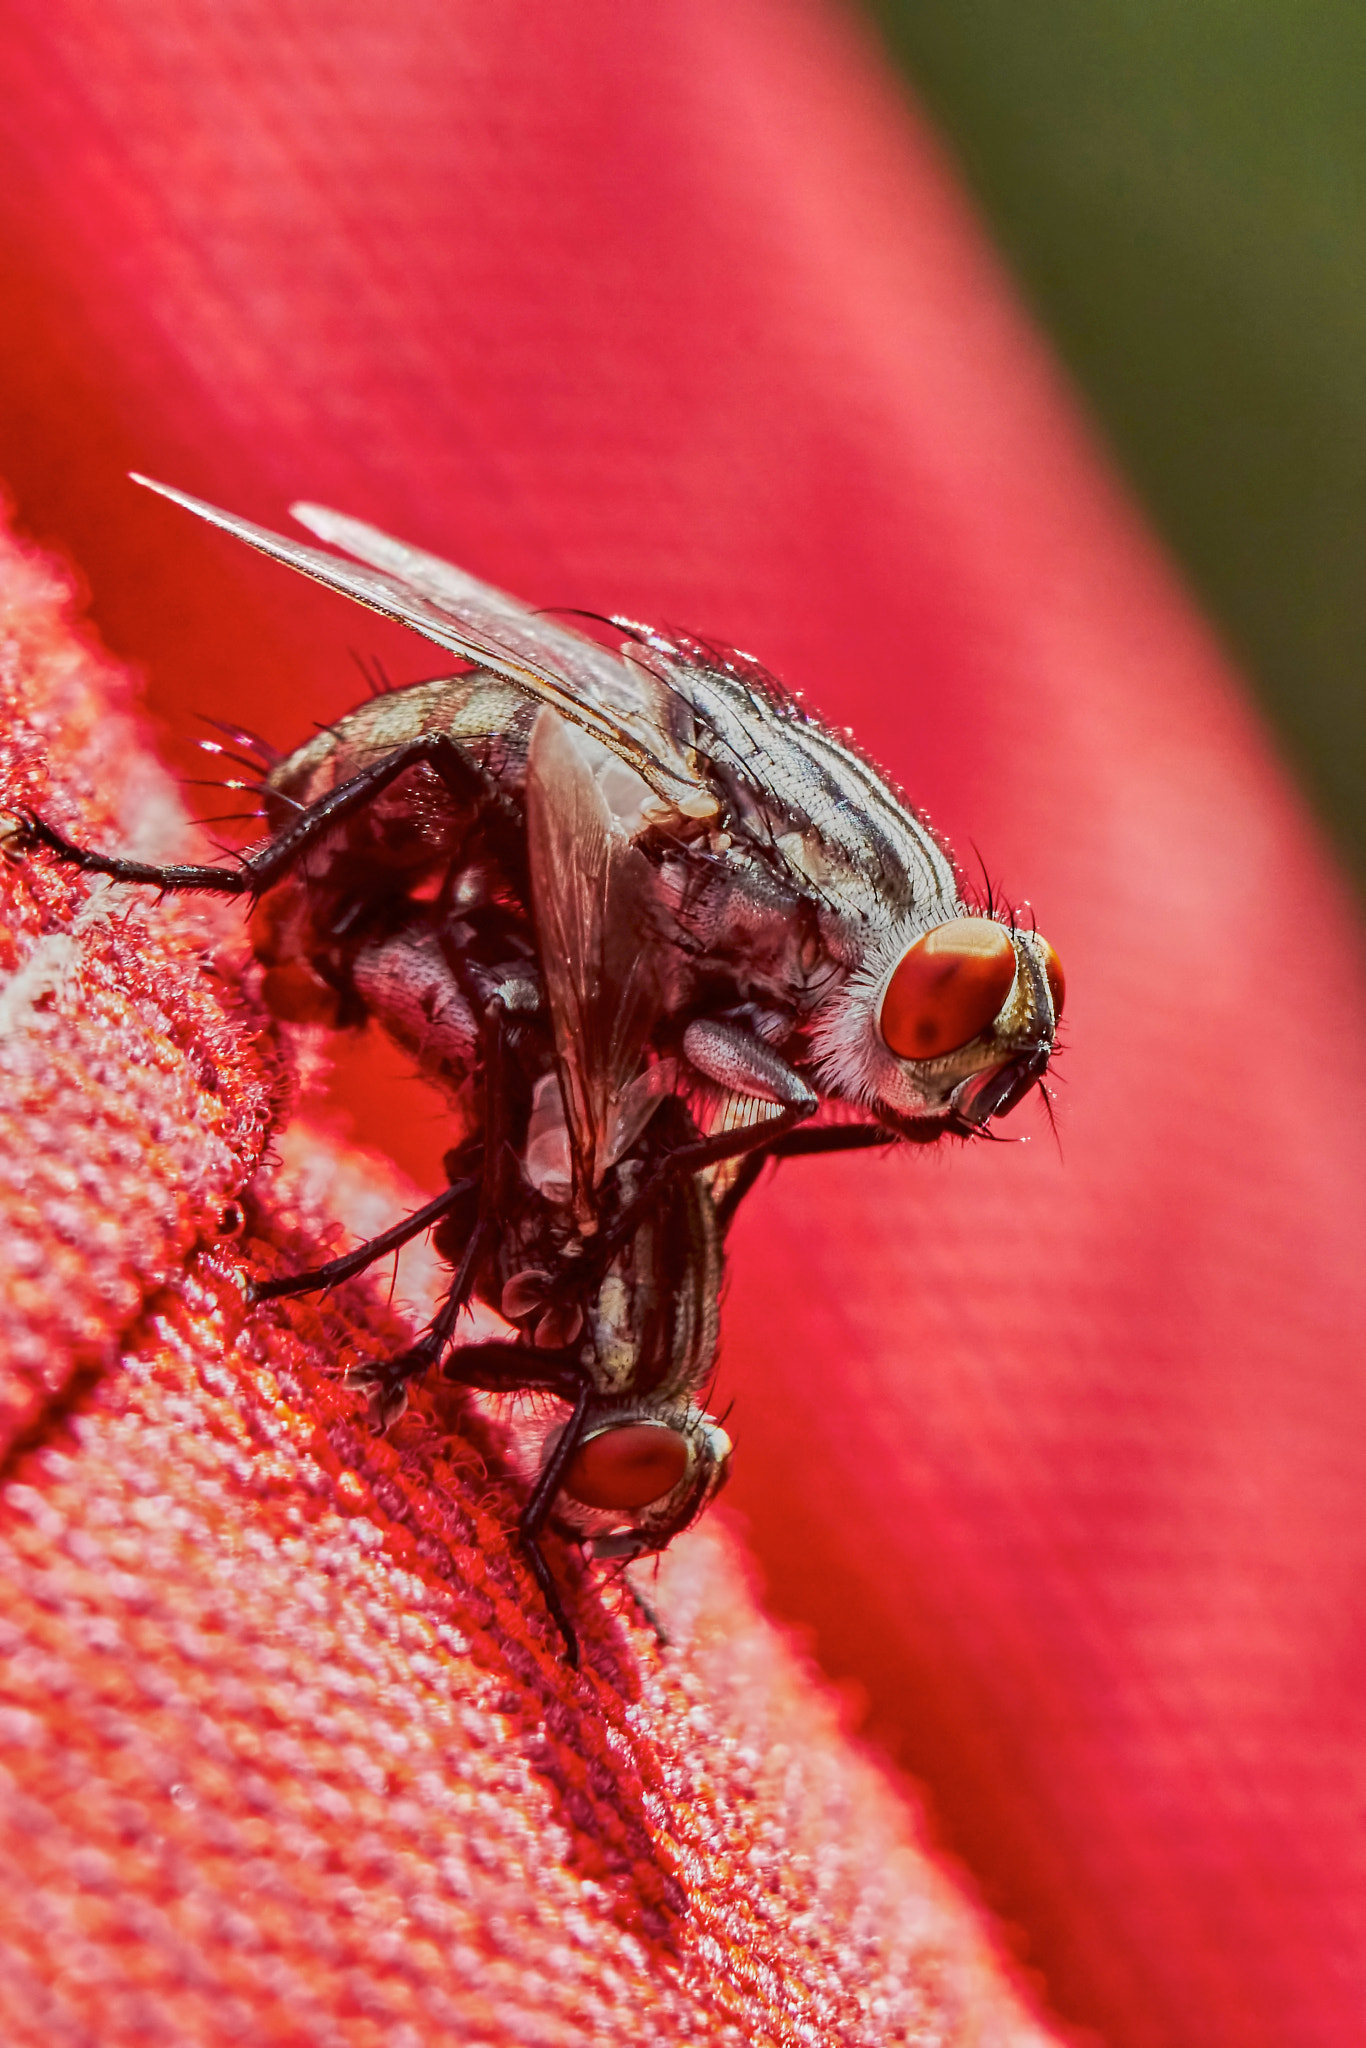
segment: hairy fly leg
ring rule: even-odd
[[[729,1186],[716,1203],[716,1219],[722,1235],[726,1235],[742,1201],[755,1185],[769,1162],[794,1157],[817,1156],[872,1149],[885,1150],[896,1142],[896,1135],[881,1126],[854,1124],[792,1130],[745,1155]]]
[[[25,814],[22,831],[28,847],[45,847],[64,863],[123,882],[151,885],[164,892],[195,891],[258,897],[280,882],[321,838],[371,803],[410,768],[425,762],[438,774],[458,803],[487,794],[483,777],[446,733],[422,733],[356,774],[298,813],[281,831],[232,866],[149,863],[80,847],[34,813]]]
[[[663,1164],[673,1173],[696,1170],[741,1155],[741,1165],[716,1207],[717,1222],[724,1236],[746,1194],[752,1189],[769,1160],[888,1147],[900,1135],[879,1124],[845,1124],[806,1129],[798,1127],[817,1107],[816,1097],[793,1067],[758,1037],[722,1020],[697,1020],[685,1031],[684,1050],[691,1064],[725,1087],[776,1103],[780,1112],[736,1135],[749,1141],[729,1151],[715,1151],[699,1164],[697,1147],[716,1142],[699,1139],[693,1147],[682,1147]],[[643,1198],[659,1188],[657,1179],[644,1192]]]
[[[248,1284],[248,1304],[253,1307],[265,1301],[324,1290],[350,1279],[384,1256],[412,1241],[454,1210],[480,1185],[476,1179],[456,1180],[437,1197],[382,1234],[359,1245],[353,1251],[310,1271]]]
[[[592,1385],[586,1382],[579,1392],[575,1404],[548,1461],[544,1465],[519,1520],[519,1538],[552,1617],[564,1640],[566,1661],[576,1669],[580,1661],[578,1641],[540,1541],[570,1463],[580,1443],[594,1396]]]
[[[502,1343],[463,1346],[451,1353],[442,1371],[446,1378],[487,1392],[546,1392],[572,1404],[571,1413],[538,1477],[518,1521],[519,1540],[552,1618],[563,1637],[567,1662],[575,1668],[580,1662],[578,1640],[540,1541],[565,1475],[582,1438],[595,1392],[590,1376],[572,1353]]]
[[[875,1125],[850,1124],[830,1126],[807,1130],[795,1130],[775,1141],[770,1148],[770,1156],[775,1159],[836,1154],[851,1151],[886,1148],[896,1143],[900,1133]]]
[[[621,1582],[647,1627],[654,1635],[657,1645],[662,1649],[670,1647],[674,1639],[662,1616],[652,1600],[644,1591],[635,1577],[623,1566],[621,1573]]]
[[[819,1109],[819,1099],[795,1069],[762,1040],[732,1024],[718,1020],[696,1020],[687,1027],[682,1043],[689,1064],[724,1088],[768,1102],[772,1112],[749,1126],[683,1140],[654,1161],[637,1193],[594,1242],[591,1258],[594,1269],[603,1272],[613,1256],[632,1238],[672,1181],[746,1155],[770,1151]],[[739,1194],[718,1212],[727,1225],[739,1199]],[[740,1195],[748,1190],[757,1174],[746,1175],[742,1167]]]

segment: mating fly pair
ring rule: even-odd
[[[382,1401],[431,1362],[474,1385],[545,1389],[572,1405],[568,1423],[548,1440],[522,1529],[535,1570],[572,1649],[573,1638],[535,1538],[549,1515],[607,1556],[660,1548],[715,1492],[729,1446],[694,1402],[712,1368],[722,1227],[765,1157],[980,1133],[1043,1079],[1063,999],[1061,967],[1041,936],[964,908],[952,862],[926,826],[851,745],[808,715],[750,660],[619,621],[611,649],[352,519],[298,506],[299,521],[355,560],[281,537],[160,486],[153,487],[256,548],[413,629],[460,659],[462,673],[378,696],[266,772],[268,839],[232,867],[154,866],[89,852],[35,819],[30,837],[80,866],[132,882],[267,897],[257,935],[267,1001],[281,1016],[340,1024],[374,1017],[461,1106],[469,1136],[451,1157],[452,1187],[414,1218],[318,1274],[260,1287],[261,1298],[335,1280],[434,1223],[456,1270],[451,1294],[423,1342],[383,1371]],[[477,1293],[524,1326],[517,1345],[448,1347],[461,1306]]]
[[[465,710],[469,759],[479,724],[520,755],[516,809],[492,779],[451,773],[442,792],[383,794],[329,834],[278,890],[259,938],[267,993],[285,1014],[341,1021],[357,1011],[378,1020],[452,1100],[468,1135],[447,1158],[451,1187],[423,1210],[326,1268],[257,1285],[257,1301],[335,1284],[428,1227],[455,1274],[435,1323],[411,1351],[365,1369],[383,1423],[400,1412],[408,1379],[445,1359],[446,1376],[484,1391],[552,1394],[570,1410],[562,1426],[542,1433],[537,1474],[519,1525],[524,1548],[574,1661],[577,1641],[539,1542],[548,1520],[600,1558],[628,1559],[663,1548],[720,1488],[731,1449],[723,1429],[697,1404],[714,1371],[725,1221],[724,1165],[690,1173],[675,1166],[702,1138],[668,1063],[651,1052],[666,997],[650,937],[650,868],[613,813],[615,759],[547,709],[508,704],[475,688]],[[518,1341],[451,1344],[460,1311],[477,1297],[520,1328]],[[282,797],[315,817],[321,805],[311,766],[298,758],[273,770],[268,805]]]

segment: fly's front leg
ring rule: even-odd
[[[639,1192],[594,1244],[593,1263],[601,1270],[612,1255],[631,1239],[665,1187],[671,1180],[774,1145],[817,1110],[820,1100],[793,1067],[762,1040],[736,1026],[717,1020],[694,1020],[684,1032],[683,1051],[691,1066],[729,1091],[758,1099],[771,1105],[771,1113],[748,1127],[725,1131],[678,1146],[655,1165]],[[742,1171],[741,1195],[757,1175]],[[726,1223],[734,1213],[735,1201],[721,1209]]]
[[[310,1271],[248,1284],[248,1304],[253,1307],[264,1301],[328,1289],[356,1275],[383,1256],[415,1239],[446,1215],[480,1185],[471,1179],[452,1183],[444,1192],[384,1233],[358,1246],[351,1252]]]
[[[446,1359],[442,1369],[443,1379],[489,1393],[549,1393],[568,1403],[576,1402],[587,1375],[575,1352],[567,1349],[551,1349],[500,1340],[456,1346]]]
[[[756,1035],[728,1022],[699,1018],[688,1025],[683,1036],[683,1054],[693,1068],[726,1090],[770,1104],[771,1113],[744,1129],[725,1132],[680,1149],[673,1157],[681,1162],[675,1171],[691,1171],[762,1147],[766,1148],[813,1114],[819,1105],[817,1096],[791,1064]],[[684,1154],[694,1155],[694,1163],[682,1164]]]
[[[518,1522],[519,1540],[554,1621],[564,1640],[567,1661],[576,1668],[579,1662],[578,1641],[540,1541],[572,1457],[579,1445],[594,1396],[593,1384],[575,1354],[496,1342],[458,1347],[445,1362],[444,1377],[488,1392],[548,1392],[572,1404],[570,1417],[541,1470]]]
[[[837,1125],[813,1129],[795,1129],[772,1141],[762,1152],[755,1150],[743,1160],[731,1184],[716,1205],[716,1221],[724,1238],[744,1197],[754,1186],[768,1161],[803,1156],[831,1155],[874,1148],[883,1149],[897,1142],[896,1134],[874,1125]]]
[[[569,1465],[578,1448],[594,1396],[593,1386],[585,1379],[570,1416],[550,1456],[543,1467],[518,1523],[521,1544],[553,1619],[564,1641],[566,1661],[576,1669],[580,1664],[580,1653],[576,1633],[567,1615],[558,1586],[539,1542]]]
[[[849,1151],[885,1148],[898,1142],[898,1133],[873,1125],[850,1124],[829,1126],[810,1130],[796,1130],[777,1140],[770,1149],[774,1159],[835,1154]]]
[[[440,777],[458,803],[487,794],[484,779],[445,733],[420,735],[356,774],[307,807],[267,843],[241,857],[235,866],[148,863],[80,847],[34,813],[25,814],[18,834],[23,848],[44,847],[65,863],[124,882],[146,884],[167,892],[194,891],[258,897],[279,882],[323,836],[374,801],[409,768],[425,761]]]

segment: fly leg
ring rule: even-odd
[[[746,1128],[722,1132],[678,1148],[662,1165],[671,1177],[771,1146],[812,1115],[819,1106],[818,1097],[790,1063],[753,1033],[723,1020],[699,1019],[689,1024],[683,1036],[683,1052],[690,1065],[726,1090],[769,1104],[770,1114]]]
[[[564,1607],[560,1593],[539,1541],[570,1462],[579,1445],[594,1396],[592,1384],[585,1380],[579,1391],[570,1416],[536,1482],[518,1523],[521,1544],[553,1619],[564,1640],[566,1661],[575,1669],[580,1664],[578,1639]]]
[[[602,1271],[615,1253],[632,1238],[666,1186],[675,1179],[745,1155],[770,1150],[817,1110],[820,1100],[794,1068],[763,1041],[729,1023],[702,1019],[687,1026],[682,1047],[690,1064],[727,1089],[759,1098],[770,1106],[770,1114],[748,1126],[680,1143],[655,1163],[637,1194],[593,1243],[593,1269]],[[749,1171],[747,1161],[736,1181],[742,1195],[751,1186],[759,1168]],[[721,1204],[722,1224],[728,1224],[738,1201],[738,1196]]]
[[[782,1110],[756,1125],[681,1144],[656,1163],[638,1194],[627,1204],[610,1227],[593,1240],[592,1271],[603,1271],[617,1251],[634,1236],[667,1185],[675,1180],[743,1155],[757,1153],[813,1112],[817,1103]],[[728,1223],[736,1203],[722,1204],[720,1212]],[[742,1194],[751,1186],[758,1173],[743,1181]]]
[[[442,1370],[445,1377],[486,1391],[503,1392],[541,1391],[551,1393],[572,1404],[570,1416],[537,1478],[517,1524],[520,1543],[553,1620],[564,1641],[566,1660],[576,1669],[580,1661],[578,1641],[540,1540],[572,1457],[578,1448],[595,1394],[591,1380],[572,1353],[543,1351],[511,1344],[491,1343],[461,1347],[452,1353]]]
[[[467,1304],[490,1233],[482,1216],[468,1239],[453,1282],[429,1328],[415,1344],[391,1358],[377,1358],[360,1363],[347,1377],[347,1385],[368,1390],[372,1396],[375,1433],[383,1434],[401,1417],[407,1404],[407,1385],[437,1364],[450,1345],[459,1317]]]
[[[660,1649],[672,1646],[673,1638],[654,1603],[645,1593],[636,1579],[623,1567],[621,1578],[623,1584],[647,1626],[654,1635]]]
[[[896,1134],[873,1125],[844,1125],[805,1130],[797,1128],[773,1140],[762,1150],[755,1149],[744,1158],[729,1187],[716,1205],[716,1220],[723,1236],[727,1233],[741,1202],[757,1181],[768,1161],[800,1156],[811,1156],[885,1147],[896,1142]]]
[[[349,1373],[346,1384],[371,1391],[375,1434],[383,1435],[390,1429],[406,1410],[408,1383],[426,1373],[448,1349],[461,1313],[467,1304],[481,1234],[477,1225],[454,1283],[423,1337],[408,1349],[389,1358],[369,1360]]]
[[[874,1125],[835,1125],[809,1130],[795,1130],[777,1140],[771,1147],[771,1156],[776,1159],[827,1154],[886,1147],[898,1142],[899,1133]]]
[[[351,1252],[310,1271],[248,1284],[248,1302],[251,1307],[265,1301],[328,1289],[356,1275],[377,1260],[420,1235],[462,1201],[480,1184],[474,1180],[455,1181],[443,1193],[380,1235],[360,1245]]]
[[[389,785],[417,763],[429,763],[459,804],[489,795],[484,779],[446,733],[427,733],[408,741],[306,807],[269,841],[241,857],[235,866],[149,863],[80,847],[36,814],[26,812],[19,831],[21,847],[44,847],[67,864],[123,882],[149,884],[165,892],[198,891],[258,897],[284,878],[320,838],[377,799]]]
[[[753,1187],[767,1160],[880,1147],[895,1142],[895,1134],[875,1125],[848,1125],[806,1130],[797,1127],[818,1108],[818,1100],[797,1071],[772,1048],[752,1034],[722,1020],[696,1020],[684,1034],[684,1053],[691,1064],[724,1087],[771,1102],[775,1112],[744,1131],[727,1133],[679,1147],[663,1161],[662,1172],[672,1176],[745,1155],[729,1189],[717,1204],[717,1220],[724,1235],[744,1195]],[[658,1192],[659,1178],[652,1176],[642,1200]]]
[[[374,1388],[377,1428],[385,1431],[404,1411],[407,1383],[436,1365],[447,1351],[460,1315],[469,1301],[482,1264],[500,1228],[503,1188],[510,1148],[510,1111],[507,1069],[508,1014],[496,999],[487,1015],[484,1090],[484,1150],[477,1219],[462,1250],[452,1284],[432,1324],[416,1344],[391,1359],[370,1361],[352,1374],[352,1383]],[[436,1202],[455,1206],[450,1188]],[[468,1195],[470,1183],[462,1184],[461,1195]]]

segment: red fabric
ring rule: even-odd
[[[1057,2006],[1127,2048],[1321,2048],[1358,2039],[1366,1995],[1361,1633],[1366,1384],[1361,1373],[1361,997],[1348,904],[1213,647],[1095,456],[937,159],[843,15],[812,0],[702,0],[530,10],[429,0],[286,5],[8,0],[0,184],[12,300],[0,367],[17,407],[0,454],[26,524],[82,563],[110,644],[150,665],[153,706],[184,733],[189,709],[242,718],[288,744],[357,695],[345,650],[380,649],[397,675],[431,672],[427,657],[123,485],[130,464],[277,525],[291,495],[319,497],[427,544],[529,597],[659,617],[750,646],[875,749],[964,850],[1034,905],[1068,972],[1067,1054],[1059,1064],[1061,1145],[785,1168],[740,1222],[726,1325],[726,1378],[739,1444],[735,1488],[779,1612],[806,1624],[827,1668],[863,1690],[871,1727],[928,1786],[942,1833],[1025,1937]],[[417,1160],[439,1145],[419,1111]]]
[[[328,1208],[390,1220],[411,1198],[389,1170],[293,1133],[272,1156],[290,1080],[251,987],[238,920],[221,905],[154,905],[38,860],[0,863],[5,962],[0,1077],[0,1412],[7,1472],[0,1510],[0,2036],[9,2048],[445,2043],[838,2042],[1044,2048],[977,1923],[916,1842],[914,1817],[848,1741],[838,1712],[763,1619],[719,1525],[670,1560],[653,1590],[674,1639],[664,1653],[623,1589],[558,1558],[583,1639],[583,1673],[573,1673],[512,1539],[522,1492],[501,1439],[450,1387],[428,1387],[383,1441],[341,1376],[360,1356],[390,1353],[412,1337],[370,1282],[313,1303],[246,1313],[244,1275],[318,1262]],[[0,805],[39,802],[85,834],[134,833],[150,850],[184,821],[108,696],[121,682],[72,640],[51,575],[0,541]]]

